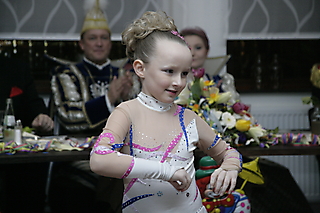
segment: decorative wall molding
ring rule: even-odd
[[[319,25],[320,15],[318,12],[320,8],[320,0],[238,0],[229,0],[228,13],[229,18],[228,25],[229,23],[228,39],[278,39],[307,38],[305,39],[314,38],[318,39],[320,34],[320,23]]]
[[[14,39],[67,40],[78,40],[85,14],[85,10],[83,8],[84,1],[74,0],[0,0],[0,18],[1,22],[0,29],[0,39]],[[108,20],[110,28],[114,34],[112,38],[115,40],[120,40],[120,34],[129,22],[141,16],[146,10],[163,10],[161,0],[137,0],[133,1],[117,0],[109,0],[107,8],[104,11]]]

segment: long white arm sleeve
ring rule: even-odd
[[[131,171],[127,177],[130,178],[142,178],[155,179],[159,179],[167,181],[169,181],[176,171],[182,168],[183,167],[172,166],[166,163],[162,163],[158,161],[155,161],[138,158],[134,158],[134,163],[133,167]]]

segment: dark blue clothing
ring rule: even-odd
[[[83,61],[75,65],[66,65],[58,66],[53,72],[53,77],[51,83],[54,103],[60,123],[64,128],[71,132],[77,132],[84,131],[94,133],[100,133],[110,113],[106,102],[105,95],[109,85],[114,76],[118,76],[119,69],[110,65],[108,65],[101,70],[94,66],[84,61]]]

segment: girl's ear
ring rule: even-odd
[[[145,65],[144,62],[138,59],[133,62],[133,67],[138,77],[143,78],[144,78]]]

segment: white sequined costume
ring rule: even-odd
[[[228,170],[239,170],[241,166],[241,155],[222,140],[214,140],[218,137],[212,129],[208,126],[206,122],[199,117],[193,112],[183,108],[175,104],[168,104],[162,103],[153,98],[142,93],[140,93],[137,98],[120,104],[115,110],[109,118],[105,128],[101,135],[109,134],[114,136],[116,142],[114,146],[122,153],[138,158],[148,159],[166,164],[185,168],[192,178],[192,183],[187,191],[181,192],[177,191],[169,182],[157,179],[124,178],[125,189],[123,199],[123,213],[136,212],[144,213],[149,212],[155,213],[158,212],[186,212],[190,213],[201,212],[205,213],[206,210],[202,204],[201,196],[195,182],[195,178],[194,157],[193,152],[197,147],[204,151],[218,162],[222,162],[221,168]],[[118,155],[112,155],[113,160],[119,160],[115,166],[122,166],[120,161],[122,154],[118,153]],[[102,141],[109,139],[101,137],[101,144],[107,144]],[[119,144],[120,138],[125,138],[124,142]],[[95,147],[94,151],[99,147]]]

